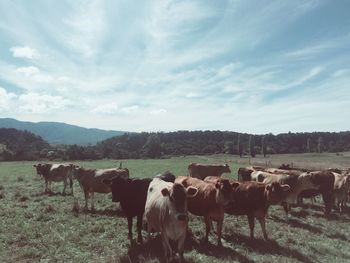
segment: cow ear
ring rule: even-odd
[[[239,183],[237,182],[232,182],[231,185],[233,189],[234,187],[234,189],[239,186]]]
[[[290,190],[290,186],[286,184],[282,185],[281,186],[281,187],[283,191],[287,191]]]
[[[169,190],[167,188],[163,188],[161,191],[162,195],[164,196],[168,196],[169,194]]]
[[[107,185],[111,185],[112,184],[112,180],[110,179],[103,179],[102,182]]]
[[[193,197],[198,193],[198,189],[192,186],[188,186],[190,187],[187,187],[186,192],[187,196],[189,197]]]

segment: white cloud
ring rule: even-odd
[[[162,108],[163,109],[158,109],[150,111],[150,114],[155,115],[163,114],[167,112],[167,110],[166,110]]]
[[[34,49],[30,47],[26,46],[13,46],[15,47],[11,47],[10,50],[13,56],[19,58],[35,59],[35,58],[39,57],[39,53]]]
[[[196,93],[194,92],[190,92],[186,94],[185,97],[188,98],[195,98],[200,96]]]
[[[44,115],[52,112],[60,110],[64,110],[67,106],[73,104],[67,99],[65,99],[60,96],[44,95],[36,93],[27,93],[19,96],[20,110],[23,112],[27,112],[37,114],[44,114]]]
[[[108,103],[110,104],[106,104],[100,105],[96,107],[92,110],[93,113],[104,114],[114,114],[118,112],[119,108],[117,104],[115,103]]]
[[[139,106],[137,105],[134,105],[130,106],[121,108],[121,111],[125,113],[133,113],[138,111],[139,110]]]
[[[31,66],[27,66],[29,67],[19,67],[14,70],[19,73],[23,73],[26,76],[32,76],[40,73],[40,71],[37,67]]]
[[[11,110],[12,105],[13,107],[14,100],[17,96],[16,94],[8,92],[4,88],[0,87],[0,110],[3,111],[7,111]]]

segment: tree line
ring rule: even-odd
[[[69,145],[50,145],[38,136],[25,131],[17,131],[13,129],[0,129],[0,144],[5,145],[7,154],[1,153],[0,147],[0,160],[34,160],[40,158],[58,159],[67,160],[80,160],[89,159],[93,160],[107,158],[119,159],[158,158],[170,156],[189,155],[199,155],[225,153],[230,154],[236,154],[240,156],[249,155],[253,157],[257,154],[269,155],[283,153],[330,152],[341,152],[350,150],[350,132],[323,132],[301,133],[286,133],[275,135],[271,134],[257,135],[225,131],[187,131],[148,133],[129,133],[104,140],[94,145],[87,146]],[[3,156],[10,153],[10,156]]]

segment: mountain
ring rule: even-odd
[[[126,132],[120,131],[104,130],[95,128],[91,129],[85,128],[79,126],[56,122],[40,122],[36,123],[32,122],[27,122],[19,121],[15,119],[7,118],[0,118],[0,128],[12,128],[20,130],[26,130],[40,136],[45,140],[51,144],[73,144],[82,145],[95,144],[99,141],[101,141],[114,136],[118,136],[123,134]]]

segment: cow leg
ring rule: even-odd
[[[223,217],[221,218],[217,221],[217,228],[218,242],[218,246],[222,246],[221,238],[222,230],[223,222],[224,218]]]
[[[73,189],[73,179],[71,175],[69,178],[70,181],[71,195],[74,196]]]
[[[88,210],[88,204],[89,194],[88,190],[84,189],[85,203],[85,210]]]
[[[142,232],[141,234],[142,228],[142,224],[143,214],[139,215],[137,217],[137,228],[138,236],[137,240],[140,244],[141,243],[143,242],[142,237]]]
[[[64,179],[63,182],[64,185],[62,194],[65,195],[66,194],[67,180],[68,179]]]
[[[266,218],[264,217],[260,218],[258,218],[258,220],[260,224],[263,234],[265,240],[269,240],[268,239],[266,228]]]
[[[162,231],[161,234],[161,238],[164,251],[166,260],[166,262],[169,262],[169,258],[171,262],[172,252],[171,246],[170,246],[168,237],[166,235],[165,231]]]
[[[209,217],[210,216],[205,216],[204,220],[205,220],[206,229],[205,240],[204,238],[205,243],[208,243],[208,238],[211,227],[211,221]]]
[[[91,211],[95,211],[94,202],[94,193],[92,190],[91,195]]]
[[[250,237],[253,238],[254,238],[254,226],[255,224],[254,219],[255,219],[253,215],[248,215],[248,221],[250,229]]]
[[[290,209],[289,204],[287,202],[283,202],[282,205],[284,209],[286,217],[287,222],[289,218],[289,214],[288,213]]]
[[[178,251],[180,259],[180,262],[183,262],[184,260],[183,254],[184,252],[184,246],[187,232],[188,231],[184,232],[182,236],[179,238],[178,243]]]
[[[132,221],[133,221],[131,216],[129,216],[128,218],[127,216],[128,226],[128,237],[130,241],[131,244],[132,240]]]
[[[48,190],[48,181],[49,180],[45,179],[45,193],[46,193],[50,192]]]

